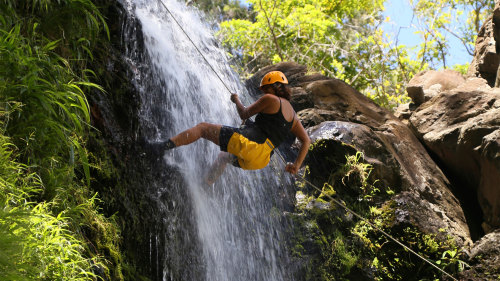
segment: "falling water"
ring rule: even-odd
[[[175,244],[178,239],[172,239],[167,232],[150,234],[151,255],[164,255],[163,258],[151,257],[152,261],[165,261],[156,266],[162,270],[160,280],[293,280],[285,268],[288,260],[284,245],[286,226],[283,222],[282,209],[283,186],[287,179],[276,159],[269,167],[259,171],[245,171],[228,166],[220,179],[212,187],[204,185],[203,176],[217,156],[219,148],[209,141],[201,140],[195,143],[166,152],[161,161],[180,172],[183,179],[177,183],[175,192],[186,195],[182,203],[192,210],[191,215],[195,231],[182,239],[191,239],[195,249],[183,249]],[[143,134],[151,141],[164,140],[201,122],[206,122],[236,126],[241,122],[234,106],[230,101],[230,94],[158,0],[122,0],[130,16],[141,24],[143,42],[124,42],[128,47],[126,56],[135,73],[133,80],[140,95],[141,102],[140,117]],[[210,28],[195,9],[175,0],[163,0],[169,9],[231,90],[239,94],[244,104],[249,104],[252,100],[228,64],[224,51],[219,48]],[[165,218],[162,229],[183,228],[183,224]],[[191,264],[183,264],[177,256],[188,255],[198,254],[198,259],[191,259]],[[164,236],[164,249],[155,249],[161,246],[158,236]],[[181,270],[175,267],[192,267],[193,271]],[[162,205],[163,196],[158,196],[157,204]],[[161,193],[162,186],[157,184],[157,193]],[[134,39],[125,36],[124,41]],[[139,48],[139,44],[144,44],[143,49]]]

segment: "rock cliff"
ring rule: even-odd
[[[499,159],[500,139],[500,93],[498,73],[500,59],[500,1],[497,1],[493,15],[486,20],[478,35],[474,56],[466,77],[460,77],[460,73],[449,71],[430,71],[418,74],[408,83],[407,92],[414,102],[405,108],[401,107],[397,115],[407,123],[445,173],[451,183],[452,189],[469,213],[469,225],[482,226],[471,232],[473,240],[481,239],[471,247],[470,262],[473,266],[471,270],[465,271],[463,278],[476,280],[479,271],[481,278],[488,279],[499,273],[498,253],[491,245],[498,247],[498,231],[500,227],[500,163]]]
[[[306,75],[306,68],[294,63],[282,63],[264,68],[247,81],[247,85],[255,94],[261,77],[268,71],[279,70],[289,77],[290,84],[293,89],[292,103],[298,111],[298,115],[307,129],[313,142],[318,145],[313,148],[306,162],[310,169],[308,179],[320,186],[327,182],[343,164],[345,155],[354,154],[358,151],[363,153],[365,163],[372,166],[371,177],[377,181],[373,184],[381,189],[391,188],[396,194],[373,203],[378,206],[392,204],[394,217],[389,228],[395,229],[404,226],[411,226],[423,233],[433,234],[443,240],[448,236],[452,237],[458,245],[467,248],[472,245],[471,228],[477,228],[464,213],[463,205],[454,193],[454,188],[446,176],[429,154],[424,146],[408,126],[397,118],[390,112],[380,107],[341,80],[328,78],[318,74]],[[345,185],[332,183],[337,195],[352,196]],[[328,161],[333,157],[336,161]],[[350,199],[342,198],[345,202]]]
[[[492,87],[496,85],[498,88],[500,81],[500,77],[498,77],[498,68],[500,60],[500,43],[498,43],[500,39],[500,2],[496,0],[496,3],[493,14],[485,20],[485,22],[481,28],[477,37],[475,46],[474,57],[468,70],[467,77],[480,77],[486,80],[488,84]]]

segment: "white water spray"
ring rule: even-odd
[[[193,237],[197,236],[203,271],[202,278],[212,281],[255,280],[293,280],[284,268],[288,258],[283,246],[284,227],[280,224],[281,210],[275,207],[280,196],[282,185],[278,182],[286,179],[281,173],[283,167],[277,167],[278,175],[269,167],[259,171],[243,171],[228,165],[222,176],[213,187],[204,186],[203,177],[219,152],[219,147],[207,141],[201,141],[166,152],[164,161],[180,170],[186,184],[179,187],[189,189],[187,201],[194,210],[197,233]],[[164,140],[201,122],[238,126],[241,121],[238,116],[235,107],[229,100],[230,94],[158,0],[127,0],[125,4],[131,16],[141,22],[145,53],[148,58],[150,74],[136,73],[136,83],[141,95],[141,126],[149,132],[151,140]],[[163,0],[170,10],[211,64],[229,87],[240,96],[244,104],[249,104],[252,100],[228,64],[224,51],[218,47],[210,29],[202,20],[198,12],[175,0]],[[164,265],[163,280],[173,280],[168,270],[173,265]],[[201,280],[193,277],[180,276],[181,280]],[[175,253],[163,251],[167,255],[183,255],[183,252]],[[143,87],[144,83],[155,84],[158,87]],[[133,64],[144,64],[144,61],[137,61]]]

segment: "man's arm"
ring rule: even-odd
[[[231,100],[236,106],[239,115],[242,120],[243,120],[247,119],[256,114],[266,109],[272,102],[273,97],[269,94],[267,94],[258,99],[256,102],[247,107],[244,106],[239,99],[238,95],[236,94],[232,94],[231,96]]]
[[[295,121],[296,121],[292,127],[291,132],[298,138],[301,143],[300,149],[296,159],[294,163],[288,163],[284,169],[292,174],[296,174],[298,170],[301,166],[308,152],[311,142],[311,141],[308,135],[300,121],[295,115],[294,117]]]

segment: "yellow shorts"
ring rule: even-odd
[[[265,137],[259,128],[254,125],[249,126],[245,125],[239,128],[224,126],[221,128],[221,132],[219,138],[221,150],[228,152],[236,156],[236,161],[232,164],[246,170],[255,170],[264,168],[268,165],[274,146],[269,139]]]

